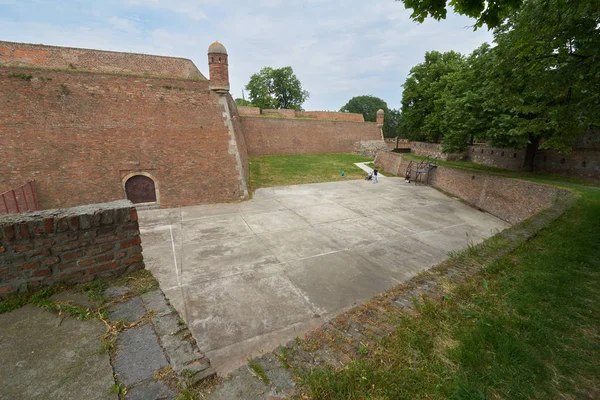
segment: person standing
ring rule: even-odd
[[[379,170],[375,169],[373,171],[373,184],[378,183],[378,171]]]

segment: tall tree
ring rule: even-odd
[[[449,5],[459,14],[468,16],[477,20],[474,25],[476,29],[485,25],[490,29],[499,26],[506,17],[512,12],[522,6],[524,0],[400,0],[404,3],[405,7],[413,10],[411,18],[419,22],[423,22],[428,16],[438,20],[446,18]]]
[[[308,92],[302,89],[301,83],[294,73],[291,66],[276,69],[269,67],[262,68],[259,72],[252,75],[249,82],[246,86],[251,103],[255,106],[265,109],[290,109],[301,110],[303,104],[309,96]]]
[[[402,97],[402,106],[401,110],[404,128],[408,131],[409,137],[413,140],[423,140],[439,142],[443,135],[442,126],[443,122],[440,110],[443,104],[441,101],[443,92],[448,82],[445,78],[448,74],[458,71],[466,66],[464,58],[458,53],[452,51],[445,53],[433,51],[426,53],[424,62],[413,67],[410,71],[409,76],[404,84],[404,89]]]
[[[366,122],[376,122],[376,115],[378,110],[381,109],[384,111],[384,122],[383,131],[384,137],[396,137],[399,124],[400,115],[398,110],[389,109],[387,103],[380,98],[370,95],[364,95],[362,96],[356,96],[349,100],[345,105],[341,107],[340,112],[345,112],[362,114]]]

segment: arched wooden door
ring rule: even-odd
[[[134,203],[151,203],[157,201],[155,186],[154,181],[149,177],[142,175],[135,175],[127,180],[125,184],[125,189],[127,198]]]

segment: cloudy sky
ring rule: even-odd
[[[251,1],[217,0],[0,0],[0,40],[184,57],[191,59],[204,74],[208,76],[206,50],[214,40],[223,42],[229,53],[231,92],[234,97],[241,97],[242,91],[250,76],[265,66],[278,67],[291,65],[304,87],[310,94],[310,99],[303,105],[306,110],[337,110],[354,96],[369,94],[383,98],[392,109],[400,106],[402,85],[411,67],[422,61],[426,51],[435,50],[442,51],[455,50],[466,54],[486,41],[491,42],[493,36],[484,29],[473,32],[470,19],[453,15],[441,22],[429,20],[422,24],[412,22],[402,3],[391,0],[257,0]]]

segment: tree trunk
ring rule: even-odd
[[[540,140],[539,137],[529,134],[529,143],[527,144],[526,151],[523,168],[529,172],[533,172],[534,168],[534,163],[535,155],[538,149]]]

